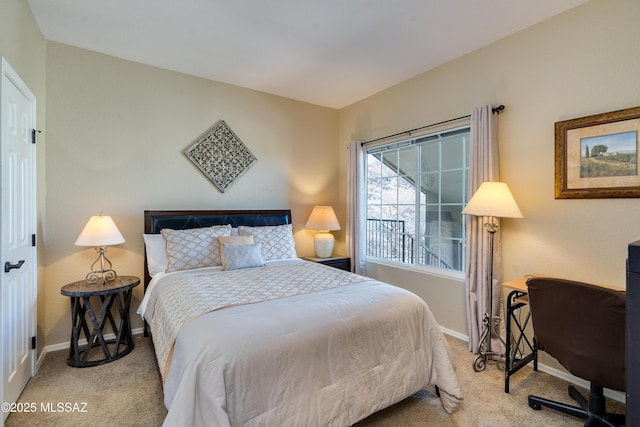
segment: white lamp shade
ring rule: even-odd
[[[340,230],[341,228],[333,208],[330,206],[315,206],[305,226],[306,229],[327,231]]]
[[[75,242],[75,246],[84,246],[95,247],[108,246],[120,244],[126,241],[118,229],[110,216],[99,215],[101,216],[92,216],[87,223]]]
[[[506,183],[500,182],[483,182],[461,213],[479,216],[487,216],[503,218],[522,218],[523,216]]]

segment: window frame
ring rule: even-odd
[[[462,215],[460,221],[460,235],[444,236],[440,227],[437,236],[428,234],[428,223],[436,221],[423,221],[429,206],[436,207],[439,227],[442,223],[443,206],[460,206],[460,212],[468,202],[469,153],[470,143],[470,123],[468,122],[433,130],[405,138],[382,142],[370,147],[365,147],[366,167],[364,186],[366,197],[365,215],[366,235],[365,261],[410,270],[429,273],[445,277],[463,278],[465,274],[466,240],[466,219]],[[369,155],[381,152],[380,164],[384,165],[382,159],[385,153],[395,153],[396,163],[392,178],[397,179],[411,175],[402,172],[400,159],[403,148],[414,146],[416,162],[413,183],[415,198],[412,205],[415,225],[413,232],[413,247],[410,262],[396,260],[391,256],[383,257],[370,255],[370,231],[369,210],[371,206]],[[435,237],[446,240],[455,246],[458,241],[458,259],[454,268],[441,267],[419,262],[425,262],[420,253],[424,249],[425,255],[433,245],[426,245],[422,249],[420,242],[426,239]],[[438,141],[438,169],[430,173],[438,178],[438,203],[428,202],[426,193],[422,191],[422,180],[428,176],[423,169],[422,160],[422,151],[429,141]],[[460,202],[442,202],[442,174],[456,170],[461,173],[460,193]],[[447,161],[443,159],[443,145],[448,137],[454,137],[462,134],[461,159],[455,160],[460,166],[456,168],[443,168]],[[403,205],[396,197],[395,204],[379,204],[381,210],[385,205],[395,207],[396,213],[396,223],[400,221],[398,208]],[[438,259],[442,262],[442,252],[438,252]],[[380,221],[385,221],[381,214]],[[379,178],[384,175],[381,171]]]

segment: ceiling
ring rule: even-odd
[[[584,0],[225,0],[28,0],[38,25],[46,39],[158,67],[333,108],[341,108],[585,2]]]

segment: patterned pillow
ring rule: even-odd
[[[254,240],[253,236],[244,236],[232,235],[230,236],[219,236],[217,239],[221,246],[221,263],[224,270],[225,264],[225,260],[224,245],[225,243],[242,245],[253,244]]]
[[[264,262],[261,253],[262,244],[258,243],[252,244],[242,244],[222,243],[222,250],[225,255],[225,263],[223,266],[223,270],[231,270],[247,268],[260,267],[264,266]]]
[[[231,232],[231,225],[218,226],[181,230],[164,229],[160,231],[166,242],[168,263],[167,272],[221,265],[220,244],[217,239],[218,236],[228,236]]]
[[[292,233],[292,229],[290,224],[278,226],[262,226],[258,227],[238,226],[238,235],[253,235],[256,243],[262,243],[262,256],[264,260],[273,260],[293,258],[297,257],[295,249],[295,245]]]

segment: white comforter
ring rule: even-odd
[[[443,407],[448,412],[455,411],[462,398],[447,344],[427,305],[420,298],[407,291],[372,279],[358,283],[311,293],[212,311],[189,322],[178,335],[164,386],[165,404],[169,411],[164,425],[171,426],[348,426],[411,395],[430,384],[439,386]],[[158,289],[171,280],[171,274],[154,281],[156,292],[149,290],[139,310],[149,321]],[[204,272],[194,271],[174,274],[178,277]],[[276,262],[265,268],[277,268]]]

